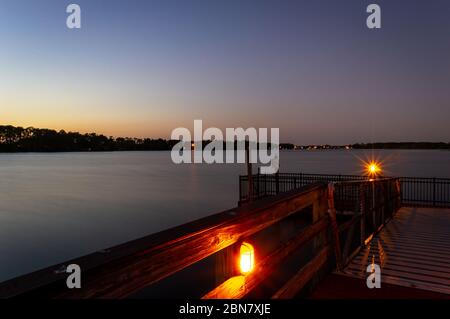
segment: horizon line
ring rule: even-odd
[[[387,144],[450,144],[450,140],[446,142],[442,140],[440,141],[428,141],[424,140],[414,141],[391,141],[363,142],[359,141],[359,142],[333,144],[327,143],[302,143],[284,142],[280,142],[279,145],[290,145],[302,147],[316,146],[343,147],[357,145],[364,145]],[[120,139],[120,138],[137,140],[142,139],[158,140],[171,141],[172,139],[159,136],[160,137],[150,137],[148,136],[144,137],[122,136],[118,136],[105,134],[92,131],[75,131],[63,129],[47,128],[41,128],[33,126],[17,126],[10,124],[0,124],[0,128],[3,127],[12,127],[17,129],[21,129],[28,130],[26,129],[45,130],[54,131],[58,133],[62,132],[75,134],[86,135],[94,134],[97,135],[115,139]],[[211,140],[204,140],[203,138],[202,142],[207,142]],[[225,142],[227,140],[221,140]]]

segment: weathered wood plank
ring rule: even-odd
[[[332,230],[334,248],[336,260],[336,267],[339,272],[342,268],[342,256],[340,242],[338,225],[337,224],[336,211],[334,201],[334,186],[331,182],[328,186],[328,192],[327,196],[328,202],[328,213],[330,217],[331,228]]]
[[[430,267],[429,268],[417,267],[414,263],[410,263],[388,262],[382,268],[388,270],[393,270],[401,272],[410,273],[435,277],[447,279],[450,279],[450,269],[446,268],[442,268]],[[367,265],[358,263],[356,260],[350,263],[349,266],[350,269],[354,269],[360,267],[359,269],[364,268],[364,272]]]
[[[442,214],[442,210],[436,208],[432,209],[412,208],[402,208],[388,224],[374,237],[369,245],[363,249],[359,256],[353,259],[344,272],[359,278],[365,278],[366,274],[365,270],[373,255],[377,264],[381,254],[386,263],[381,263],[382,282],[429,290],[442,293],[450,294],[450,251],[443,238],[447,237],[450,230],[450,214]],[[438,221],[435,216],[439,216]]]
[[[431,261],[425,260],[427,261],[418,260],[412,257],[407,257],[393,256],[389,255],[389,258],[387,263],[398,264],[414,264],[417,268],[430,269],[446,269],[447,272],[450,272],[450,268],[448,266],[449,264],[445,262],[437,263],[435,261]],[[362,258],[358,256],[351,260],[357,263],[361,264],[365,262],[367,267],[367,261]],[[374,254],[376,260],[378,258],[378,254]]]
[[[279,290],[271,297],[274,299],[291,299],[295,297],[313,277],[317,272],[326,262],[330,253],[330,247],[326,246],[292,278]]]
[[[411,279],[421,281],[427,283],[433,283],[440,284],[445,286],[450,287],[450,281],[447,276],[447,278],[440,276],[438,277],[436,272],[434,275],[425,274],[425,272],[415,273],[408,271],[404,268],[398,266],[394,266],[391,268],[386,266],[382,268],[382,276],[387,275],[398,278],[403,280],[407,280]],[[360,267],[350,264],[348,268],[350,270],[356,271],[360,271]]]
[[[348,263],[348,258],[350,254],[350,250],[353,239],[353,235],[355,230],[356,225],[355,224],[351,224],[350,229],[349,227],[348,231],[344,245],[342,258],[343,260],[344,265]]]

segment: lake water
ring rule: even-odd
[[[236,206],[238,198],[238,175],[245,174],[245,165],[240,164],[192,165],[176,165],[171,162],[170,152],[117,152],[109,153],[4,154],[0,155],[0,281],[143,236]],[[450,177],[450,151],[358,151],[332,150],[326,151],[285,151],[280,154],[280,172],[292,172],[338,174],[361,174],[361,159],[377,158],[383,161],[387,176]]]

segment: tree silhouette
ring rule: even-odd
[[[82,134],[78,132],[67,132],[63,130],[59,131],[48,129],[40,129],[31,127],[25,128],[8,125],[6,126],[0,126],[0,152],[49,152],[96,151],[119,151],[170,150],[178,141],[159,139],[143,139],[123,137],[115,138],[93,133]]]

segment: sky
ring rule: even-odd
[[[115,136],[152,137],[169,138],[172,130],[178,127],[193,129],[193,119],[202,119],[204,127],[233,127],[280,128],[280,141],[301,144],[339,144],[384,141],[450,141],[450,0],[413,1],[363,0],[268,1],[238,0],[107,0],[0,0],[0,124],[94,132]],[[382,29],[370,30],[366,27],[366,6],[371,3],[379,4],[382,11]],[[66,6],[75,2],[81,6],[82,29],[66,28]]]

